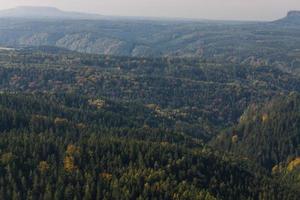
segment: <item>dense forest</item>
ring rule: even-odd
[[[280,136],[283,132],[281,123],[289,123],[281,112],[286,112],[293,123],[298,117],[296,108],[300,84],[297,76],[272,66],[251,67],[244,65],[234,66],[190,58],[136,58],[87,55],[49,47],[15,50],[1,50],[0,55],[1,60],[0,129],[1,133],[0,148],[1,159],[0,170],[1,199],[297,199],[300,192],[297,188],[296,172],[297,167],[287,176],[283,169],[298,155],[297,123],[290,132],[292,145],[280,144],[283,148],[279,155],[268,139],[268,134],[275,134],[273,140],[285,141],[288,137]],[[279,131],[277,136],[273,131],[267,132],[257,124],[251,125],[249,120],[256,116],[259,123],[260,112],[266,113],[269,107],[270,117],[281,116],[283,122],[271,121],[269,126]],[[246,139],[260,133],[255,130],[261,130],[267,136],[260,148],[271,148],[264,156],[251,150],[254,146]],[[232,128],[236,135],[222,131],[225,127]],[[278,173],[272,173],[272,168],[278,164]],[[260,102],[266,102],[265,109],[260,108]],[[238,141],[231,142],[236,136]],[[270,154],[281,157],[273,158]],[[288,99],[283,98],[289,94]]]
[[[299,122],[300,95],[297,93],[291,93],[285,97],[278,97],[273,100],[262,105],[251,105],[240,118],[238,124],[229,131],[230,132],[219,136],[220,144],[233,151],[237,151],[241,154],[252,157],[263,166],[270,169],[276,165],[291,159],[299,155],[299,146],[300,140],[298,132],[300,127]],[[227,142],[224,142],[224,136],[227,137]]]
[[[198,22],[126,20],[51,20],[7,19],[0,22],[0,44],[6,47],[0,47],[0,200],[78,200],[109,199],[219,200],[298,200],[300,196],[300,82],[299,26],[300,18],[294,10],[286,18],[273,22]]]

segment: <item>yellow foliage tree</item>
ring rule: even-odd
[[[60,126],[64,126],[68,124],[68,120],[64,118],[62,118],[56,117],[54,121],[55,125]]]
[[[100,99],[95,99],[97,100],[89,100],[88,102],[91,106],[95,106],[97,109],[101,109],[101,108],[105,107],[106,102],[105,101]]]
[[[283,171],[283,167],[282,164],[277,164],[279,165],[275,165],[272,169],[272,174],[282,173],[281,172]]]
[[[300,157],[298,157],[296,158],[289,163],[287,167],[288,172],[289,171],[292,171],[296,168],[300,167]]]
[[[112,174],[108,173],[101,173],[100,176],[101,178],[107,181],[111,181],[112,179]]]
[[[77,168],[75,165],[74,158],[71,156],[66,156],[64,160],[64,167],[65,171],[70,172],[68,173],[74,172]]]
[[[67,146],[66,153],[67,155],[72,156],[73,156],[79,153],[80,150],[79,147],[74,146],[76,145],[70,144]]]
[[[50,166],[49,165],[46,161],[40,161],[39,165],[38,166],[39,171],[44,174],[45,173],[49,170]]]
[[[8,153],[4,153],[1,157],[1,162],[4,164],[8,164],[12,162],[14,158],[14,155],[10,152]]]
[[[233,137],[232,135],[232,143],[237,143],[238,141],[238,135],[234,135]]]
[[[263,114],[262,117],[262,121],[263,123],[267,122],[269,118],[268,114]]]
[[[85,129],[87,126],[83,123],[78,123],[77,125],[76,123],[76,127],[79,129]]]

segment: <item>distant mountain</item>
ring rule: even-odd
[[[290,11],[289,13],[288,11],[287,18],[291,19],[295,19],[299,20],[300,18],[300,11]]]
[[[281,19],[276,21],[276,22],[294,25],[295,24],[300,24],[300,11],[299,11],[293,10],[295,11],[289,11],[286,17],[285,17]]]
[[[56,8],[40,7],[19,7],[17,8],[0,12],[0,46],[17,48],[22,47],[26,47],[53,46],[84,53],[90,53],[119,56],[150,57],[170,56],[189,57],[201,57],[207,59],[227,61],[252,65],[257,66],[275,63],[278,67],[283,68],[291,67],[300,73],[298,52],[300,44],[300,40],[299,36],[300,26],[287,23],[267,22],[246,22],[234,23],[210,21],[175,21],[143,19],[139,19],[94,15],[69,12],[64,12]],[[291,63],[290,56],[296,59]],[[290,13],[290,17],[296,14]],[[4,21],[1,18],[6,17]]]
[[[23,6],[22,6],[14,8],[0,11],[0,18],[33,18],[46,19],[50,18],[51,19],[55,18],[72,19],[100,19],[103,17],[100,15],[75,12],[68,12],[52,7],[39,7]]]

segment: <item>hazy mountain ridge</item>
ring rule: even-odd
[[[298,36],[299,26],[291,24],[289,19],[282,19],[281,23],[255,22],[252,23],[246,22],[235,23],[210,21],[165,21],[137,20],[125,18],[111,19],[96,15],[97,20],[86,20],[91,19],[95,16],[77,13],[64,12],[54,8],[41,8],[22,7],[12,10],[0,12],[0,17],[5,15],[18,16],[17,13],[21,14],[25,16],[29,13],[32,17],[18,17],[2,20],[0,22],[0,46],[54,46],[85,53],[92,53],[109,55],[147,57],[150,56],[170,56],[201,57],[211,59],[226,59],[234,62],[238,60],[251,63],[268,63],[271,55],[284,60],[286,56],[286,49],[289,49],[290,53],[299,48],[300,44],[300,40]],[[284,37],[278,37],[283,34],[293,38],[289,41]],[[295,16],[297,12],[289,12],[289,16]],[[288,25],[288,29],[282,30],[286,25]],[[45,10],[42,15],[40,15],[41,10]],[[54,20],[54,18],[60,18],[60,20]],[[291,21],[298,21],[296,18]],[[283,50],[277,47],[281,46]],[[35,12],[27,12],[31,10]]]
[[[290,17],[300,17],[300,11],[293,10],[295,11],[289,11],[287,16]]]
[[[300,11],[294,10],[293,11],[289,11],[286,17],[283,18],[276,21],[277,22],[281,23],[283,25],[299,25],[300,23]]]
[[[57,8],[53,7],[39,7],[23,6],[22,6],[14,8],[0,11],[0,18],[26,18],[43,19],[52,18],[73,19],[101,19],[103,16],[96,14],[91,14],[76,12],[71,12],[63,11]]]

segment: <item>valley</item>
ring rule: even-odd
[[[0,13],[0,199],[26,200],[97,199],[135,199],[214,200],[218,199],[261,200],[298,200],[300,195],[300,114],[300,25],[299,11],[290,11],[285,18],[270,22],[246,22],[195,20],[169,20],[110,18],[100,15],[90,15],[45,8],[45,16],[37,17],[37,8],[22,7]]]

